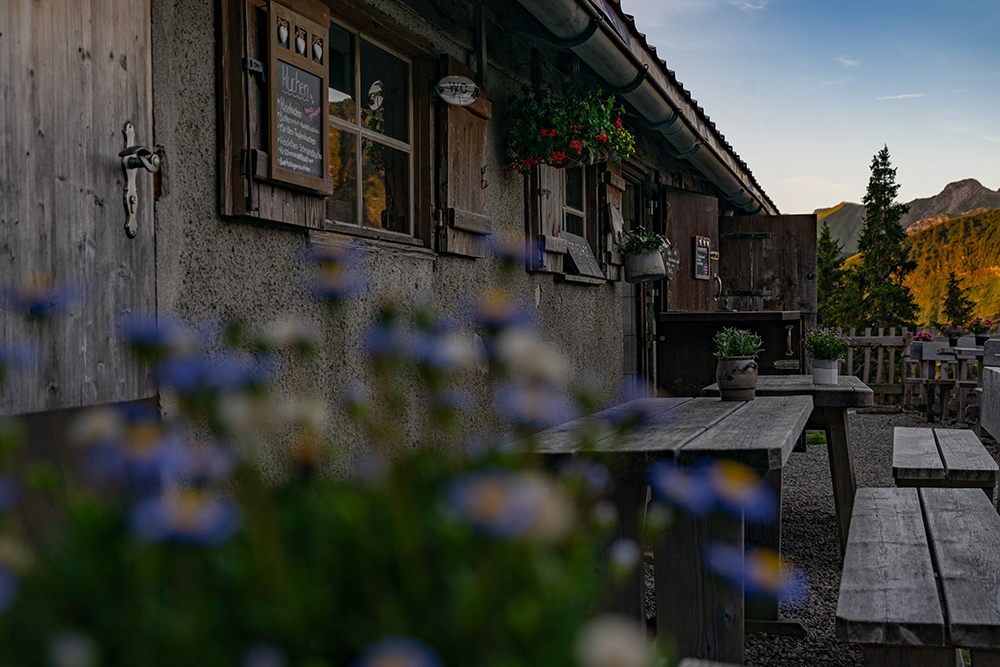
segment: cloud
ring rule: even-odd
[[[856,67],[860,65],[859,61],[851,59],[845,56],[842,56],[837,59],[843,65],[849,67]]]
[[[818,84],[817,88],[823,88],[833,86],[838,86],[846,84],[852,81],[853,77],[846,76],[840,78],[831,80]]]
[[[889,100],[906,99],[919,98],[929,96],[925,93],[917,93],[915,94],[905,94],[890,96],[886,96],[878,97],[875,99],[881,101],[884,100]]]
[[[741,11],[746,12],[758,11],[764,9],[769,4],[770,0],[730,0],[731,4]]]
[[[1000,143],[1000,137],[996,137],[987,135],[983,137],[987,140],[987,141],[996,143]]]

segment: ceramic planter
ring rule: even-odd
[[[741,401],[754,399],[758,375],[758,366],[753,356],[739,356],[735,357],[720,357],[717,364],[716,377],[722,401]]]
[[[657,280],[666,277],[666,270],[662,254],[659,249],[638,253],[630,253],[625,256],[625,280],[629,283],[637,283]]]
[[[839,360],[824,360],[814,359],[812,363],[813,365],[813,378],[814,384],[835,385],[839,383]]]

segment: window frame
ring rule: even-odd
[[[364,225],[363,216],[359,207],[356,221],[351,223],[337,221],[329,217],[324,206],[324,229],[335,232],[430,248],[432,240],[430,138],[431,113],[430,86],[421,84],[430,81],[432,48],[430,44],[413,35],[384,15],[367,7],[363,12],[353,5],[337,0],[325,0],[330,9],[331,23],[353,35],[353,72],[356,102],[355,107],[355,122],[345,121],[328,113],[329,127],[353,134],[357,149],[364,137],[398,150],[405,148],[409,155],[409,234]],[[406,62],[408,66],[409,99],[408,144],[365,128],[361,121],[361,63],[360,56],[362,40]],[[355,170],[357,206],[363,205],[362,161],[358,155]]]

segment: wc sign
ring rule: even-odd
[[[472,103],[480,97],[480,90],[476,84],[471,80],[465,77],[456,75],[451,75],[443,78],[436,84],[435,89],[440,97],[448,104],[459,106],[466,106]]]

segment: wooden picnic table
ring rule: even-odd
[[[686,466],[705,459],[734,459],[764,474],[784,466],[814,407],[810,396],[769,396],[750,401],[724,402],[715,398],[643,398],[549,429],[533,437],[532,450],[553,460],[584,454],[605,462],[614,475],[616,502],[619,518],[618,535],[642,544],[641,533],[650,465],[666,458]],[[667,536],[653,546],[658,635],[674,639],[680,656],[743,663],[744,627],[744,594],[741,586],[720,587],[711,583],[712,575],[706,565],[704,548],[712,542],[724,541],[743,549],[743,517],[720,521],[678,512]],[[613,603],[611,609],[645,622],[643,574],[640,567]],[[619,438],[612,424],[624,414],[642,412],[646,418],[636,430]],[[583,453],[579,433],[588,428],[592,447]]]
[[[848,409],[873,406],[874,400],[874,391],[855,376],[840,376],[838,385],[818,385],[813,383],[811,375],[763,375],[758,378],[757,397],[784,396],[811,396],[814,406],[806,428],[825,431],[831,471],[837,521],[842,555],[847,543],[856,485],[856,480],[848,419]],[[718,384],[713,384],[703,389],[702,396],[718,396]],[[770,484],[780,490],[780,471],[771,475]]]
[[[837,638],[861,644],[869,664],[903,667],[956,665],[956,648],[971,648],[973,666],[1000,665],[1000,518],[989,500],[977,489],[939,488],[868,488],[859,490],[848,550],[844,565],[836,617]]]

